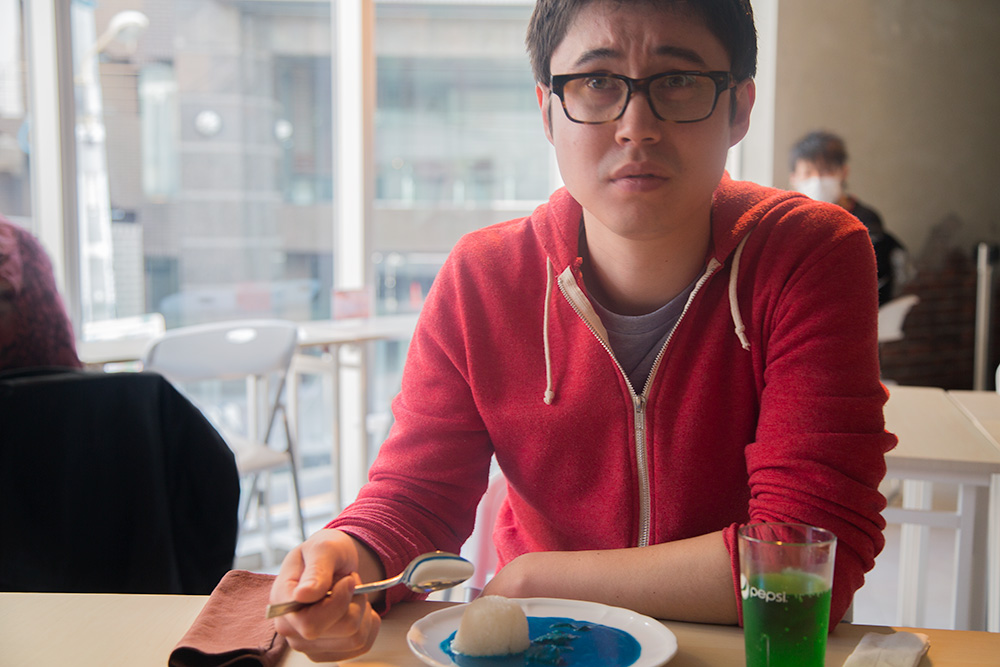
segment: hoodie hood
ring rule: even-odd
[[[714,258],[719,264],[725,264],[727,260],[758,223],[782,201],[792,199],[803,199],[803,195],[773,188],[764,188],[754,183],[734,180],[725,172],[713,196],[712,215],[712,241],[706,263]],[[581,206],[565,188],[560,188],[552,194],[548,201],[535,209],[531,216],[531,221],[550,261],[558,275],[567,267],[573,266],[579,256],[579,230],[566,225],[564,221],[568,219],[581,219],[583,211]]]
[[[734,181],[725,173],[713,196],[711,219],[712,239],[706,263],[707,268],[691,296],[697,292],[703,282],[732,257],[728,291],[730,310],[735,334],[744,350],[750,350],[750,345],[737,296],[740,257],[745,244],[756,225],[782,201],[802,197],[796,194],[772,188],[765,188],[749,182]],[[572,289],[578,284],[574,272],[579,266],[579,231],[577,227],[565,224],[565,220],[581,220],[583,207],[562,187],[552,195],[547,203],[539,206],[530,217],[547,256],[545,300],[543,322],[543,337],[547,382],[543,400],[550,405],[554,397],[548,330],[552,292],[557,281],[565,287],[564,292],[586,323],[600,336],[607,337],[602,324],[580,289]]]

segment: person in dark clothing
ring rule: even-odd
[[[790,155],[790,184],[792,188],[816,200],[838,204],[859,219],[867,228],[874,247],[877,263],[879,302],[880,306],[895,297],[906,278],[907,253],[904,246],[885,229],[881,216],[875,210],[859,201],[846,191],[846,182],[849,171],[845,144],[842,138],[829,132],[815,131],[803,137],[792,147]]]
[[[15,369],[54,366],[79,369],[82,365],[77,355],[73,329],[56,286],[51,262],[37,239],[26,230],[0,216],[0,371]]]

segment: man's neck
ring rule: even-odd
[[[622,315],[638,315],[652,312],[666,304],[691,284],[702,272],[711,239],[711,228],[707,221],[702,225],[673,229],[654,239],[630,239],[615,234],[601,224],[588,224],[585,220],[580,242],[584,280],[590,294],[607,309]]]

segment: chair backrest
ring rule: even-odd
[[[295,351],[298,338],[298,327],[294,322],[283,320],[237,320],[170,329],[152,341],[143,354],[143,368],[158,372],[177,382],[184,382],[214,379],[236,379],[248,376],[263,376],[273,372],[286,373]]]
[[[902,326],[909,312],[920,300],[917,295],[910,294],[901,296],[886,303],[879,308],[878,315],[878,339],[879,343],[902,340],[904,336]]]
[[[499,561],[493,537],[496,522],[502,505],[507,495],[507,485],[505,477],[498,469],[491,475],[487,489],[477,507],[476,517],[473,532],[462,547],[462,555],[475,564],[475,572],[465,586],[480,591],[495,573]]]
[[[78,592],[208,594],[233,564],[238,530],[239,480],[233,453],[202,413],[161,376],[153,373],[112,373],[59,369],[35,369],[27,371],[0,373],[0,511],[4,537],[0,538],[0,590]]]

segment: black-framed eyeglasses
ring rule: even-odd
[[[711,116],[723,91],[736,87],[736,83],[731,73],[726,71],[667,71],[641,79],[634,79],[623,75],[604,73],[585,73],[554,75],[551,79],[551,90],[561,101],[566,116],[573,122],[585,124],[600,124],[615,121],[622,117],[633,95],[638,92],[644,93],[651,110],[657,119],[683,123],[699,122]]]

